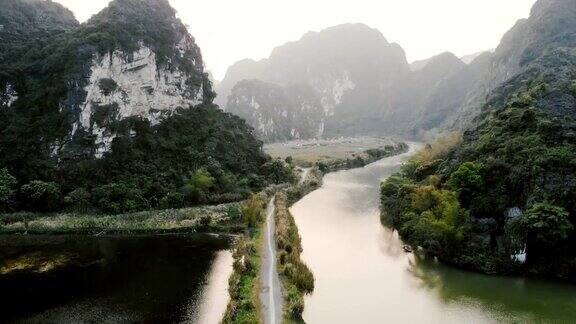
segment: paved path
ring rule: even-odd
[[[261,277],[261,283],[262,289],[260,295],[260,299],[263,306],[264,318],[266,324],[273,324],[282,323],[282,311],[283,303],[280,280],[276,266],[276,252],[275,229],[275,220],[274,215],[275,211],[274,198],[272,198],[268,205],[266,223],[264,235],[264,251],[262,260]]]

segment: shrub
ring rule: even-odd
[[[184,194],[179,192],[172,192],[174,193],[169,193],[160,200],[160,207],[164,209],[172,209],[181,208],[184,206],[184,202],[185,198]]]
[[[113,79],[105,78],[104,79],[100,79],[99,84],[100,92],[106,96],[107,96],[116,91],[118,87],[118,85]]]
[[[564,208],[545,203],[538,203],[529,210],[523,220],[524,225],[528,235],[528,239],[537,245],[543,245],[549,247],[555,246],[559,242],[567,239],[570,232],[572,231],[573,227],[569,219],[569,215]]]
[[[96,188],[92,194],[93,200],[96,206],[101,210],[110,213],[115,214],[132,212],[145,209],[147,205],[147,203],[143,196],[141,191],[133,186],[122,182],[118,183],[114,183]]]
[[[263,208],[263,203],[261,199],[256,195],[252,195],[242,210],[242,214],[244,223],[250,228],[257,226],[261,219],[261,215]]]
[[[91,203],[91,195],[86,189],[82,188],[77,188],[66,196],[64,200],[67,205],[72,209],[76,211],[82,212],[86,212],[89,207]]]
[[[242,217],[242,213],[238,207],[234,206],[229,206],[227,212],[227,217],[231,220],[240,220]]]
[[[61,194],[60,187],[55,182],[33,181],[28,184],[21,186],[20,192],[23,197],[28,210],[39,212],[47,212],[55,210],[59,207]]]
[[[430,162],[438,159],[443,157],[455,147],[459,145],[462,141],[462,135],[458,133],[453,133],[449,135],[441,138],[440,138],[434,142],[426,146],[426,147],[415,154],[414,159],[415,159],[421,162]]]

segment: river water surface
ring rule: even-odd
[[[504,322],[573,323],[576,319],[576,285],[525,278],[488,276],[459,270],[428,261],[419,260],[403,251],[403,244],[395,233],[381,225],[379,217],[379,183],[398,169],[415,149],[413,144],[410,153],[382,160],[365,168],[339,172],[327,175],[321,188],[311,193],[293,206],[292,211],[302,237],[303,259],[310,267],[315,277],[315,292],[306,298],[304,317],[307,323],[488,323]]]
[[[229,250],[230,238],[207,235],[148,235],[144,236],[114,236],[104,237],[82,236],[0,236],[0,322],[35,323],[190,323],[214,324],[220,322],[228,301],[228,279],[232,271],[232,256]]]

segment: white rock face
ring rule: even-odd
[[[10,83],[8,83],[5,88],[0,95],[0,106],[5,106],[10,107],[17,99],[18,101],[18,94]]]
[[[150,120],[153,125],[159,123],[162,117],[170,115],[178,108],[185,108],[198,105],[204,100],[202,86],[196,87],[190,86],[187,82],[192,77],[177,68],[158,66],[155,53],[148,47],[141,45],[139,50],[129,54],[118,51],[94,58],[91,69],[89,83],[84,89],[87,94],[85,102],[81,106],[81,111],[78,122],[73,128],[72,136],[78,129],[82,128],[97,136],[97,157],[101,157],[103,153],[109,150],[113,139],[115,135],[108,132],[106,128],[96,122],[94,115],[102,107],[106,107],[115,120],[120,120],[128,117],[137,116]],[[176,47],[182,58],[186,54],[187,47],[192,45],[185,37]],[[194,60],[192,65],[197,66]]]
[[[326,116],[333,116],[336,107],[342,103],[342,98],[347,92],[355,89],[356,85],[352,80],[349,71],[344,71],[341,77],[333,79],[328,77],[321,80],[316,80],[312,83],[315,89],[319,91],[321,95],[321,101]]]

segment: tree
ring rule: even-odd
[[[0,210],[3,206],[7,206],[11,201],[11,199],[15,192],[14,188],[17,182],[15,177],[10,174],[7,169],[3,168],[5,169],[0,169]]]
[[[118,182],[96,188],[92,194],[93,199],[97,207],[101,210],[110,213],[115,214],[138,211],[147,208],[147,202],[139,188],[123,182]]]
[[[573,227],[569,219],[569,214],[564,208],[552,205],[548,203],[538,203],[529,210],[523,220],[523,223],[528,236],[529,245],[539,245],[549,247],[553,247],[559,242],[567,239]]]
[[[466,191],[471,192],[482,190],[484,187],[484,179],[483,174],[485,170],[484,165],[480,163],[470,162],[465,162],[454,172],[451,175],[448,181],[448,186],[453,190],[460,192]]]
[[[82,188],[77,188],[71,192],[66,196],[64,200],[66,204],[76,211],[83,212],[87,211],[91,203],[91,195],[86,189]]]
[[[242,214],[244,222],[246,223],[248,227],[252,228],[256,226],[260,220],[261,213],[263,209],[263,203],[260,198],[256,195],[252,195],[242,210]]]
[[[61,192],[58,184],[53,182],[47,182],[36,180],[22,186],[20,190],[28,210],[39,212],[46,212],[53,211],[60,206],[60,202]]]
[[[276,159],[269,162],[265,163],[262,167],[263,174],[274,183],[278,184],[286,182],[291,182],[295,180],[294,175],[292,169],[288,166],[281,160]]]
[[[475,194],[484,190],[485,184],[484,176],[485,168],[482,163],[469,162],[465,162],[455,171],[451,175],[447,183],[448,187],[458,193],[460,201],[461,201],[464,207],[468,207]]]
[[[214,187],[216,179],[209,172],[204,169],[197,169],[191,176],[187,183],[182,190],[185,197],[188,202],[197,203],[205,203],[207,199],[207,195],[212,188]]]

